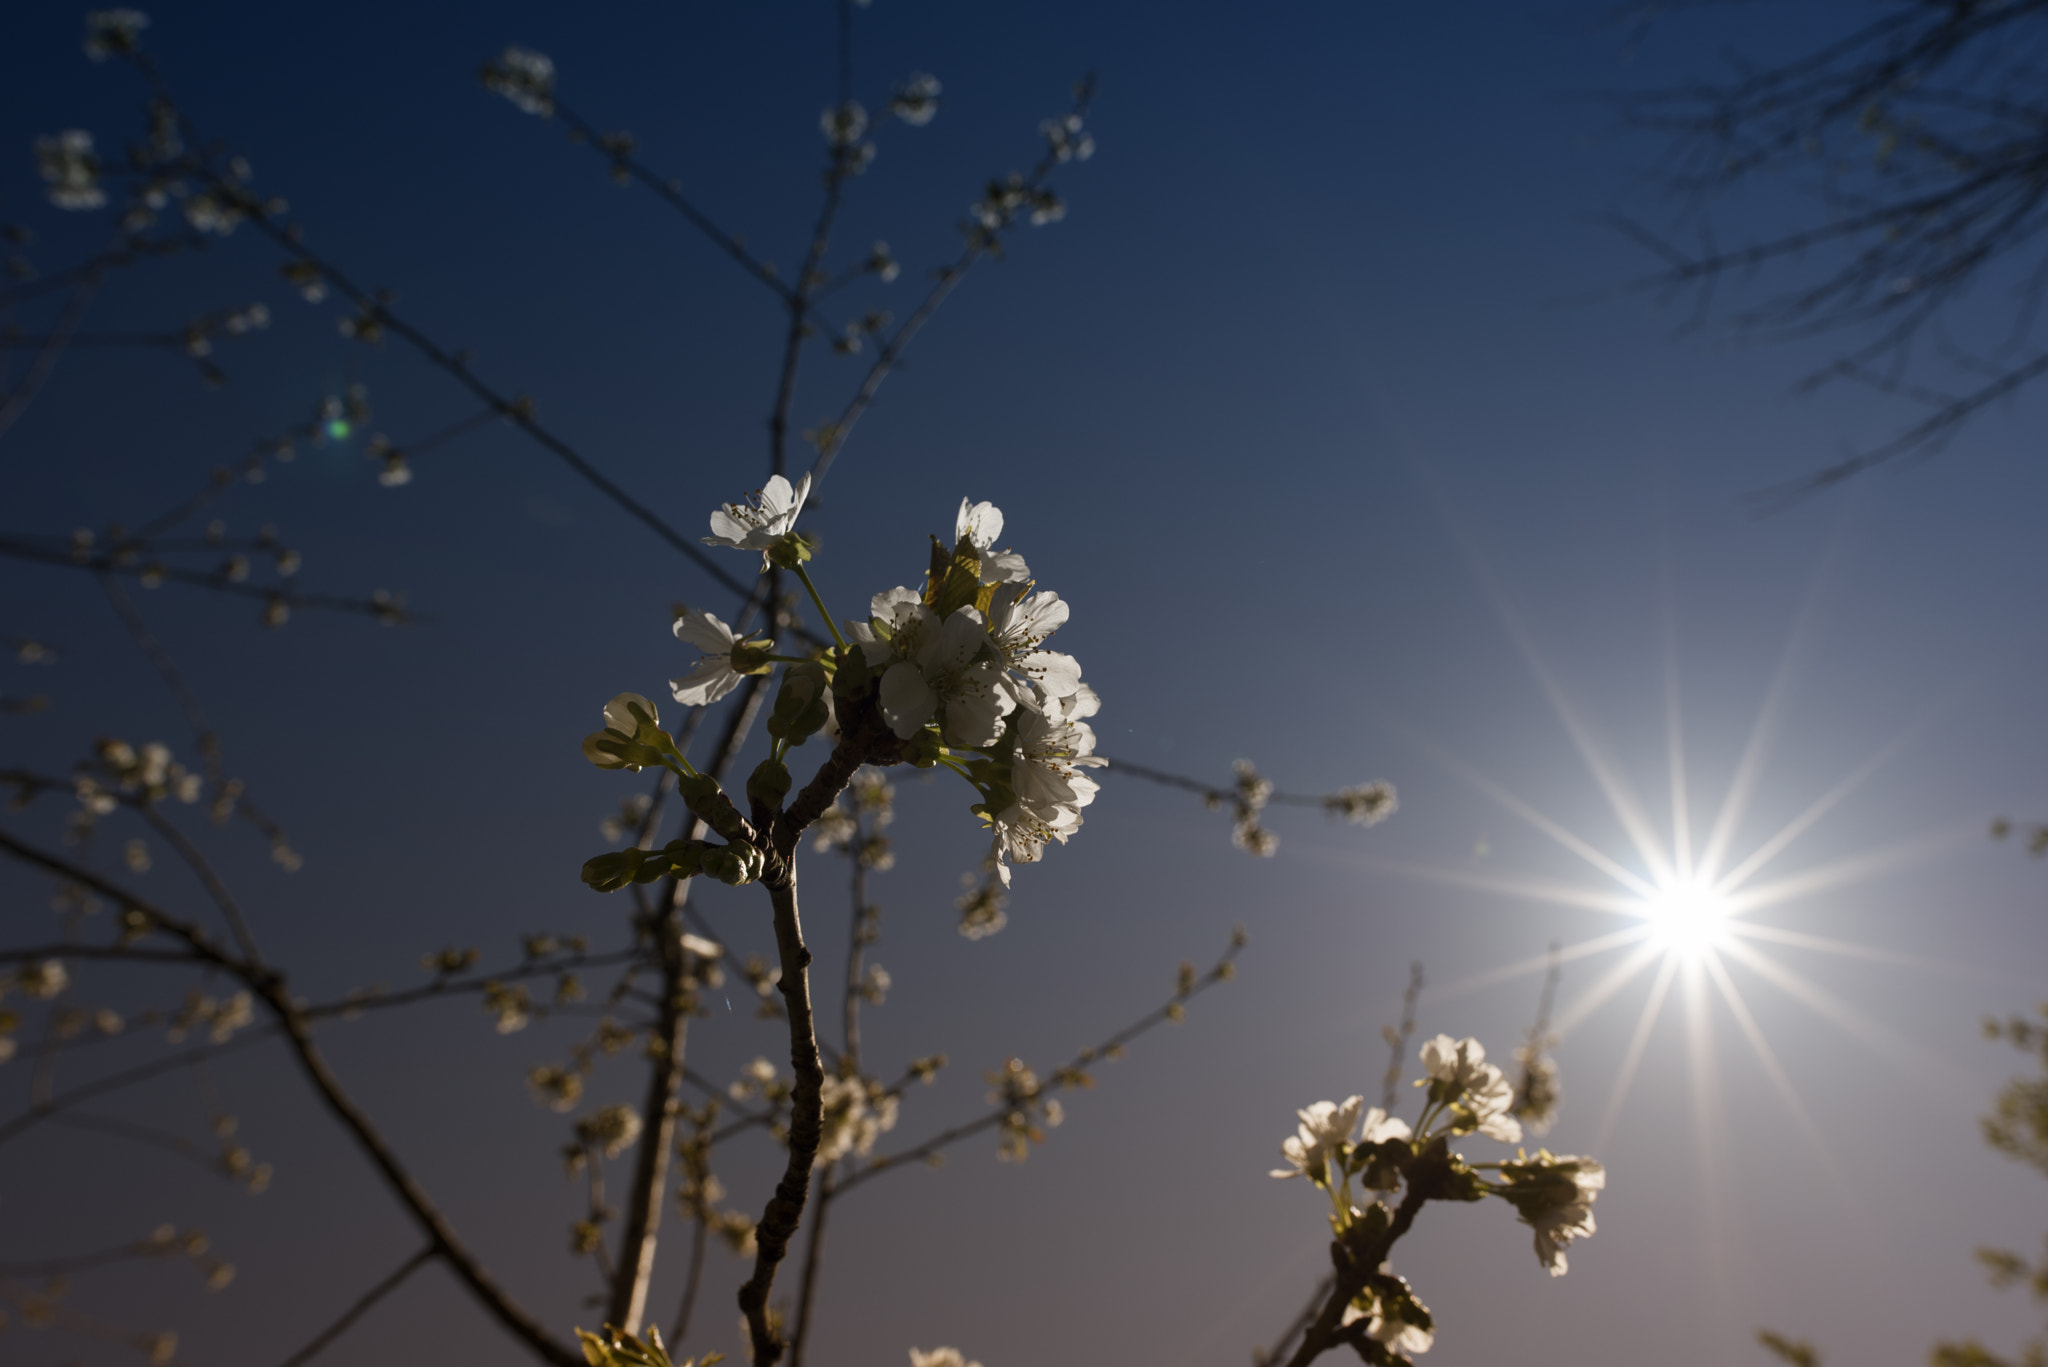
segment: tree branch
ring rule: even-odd
[[[279,1367],[301,1367],[336,1340],[363,1315],[385,1296],[396,1289],[415,1271],[436,1256],[436,1249],[430,1245],[421,1249],[392,1273],[369,1290],[312,1340],[282,1363]]]

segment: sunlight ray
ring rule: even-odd
[[[1695,962],[1685,967],[1682,983],[1690,1066],[1695,1135],[1698,1142],[1703,1180],[1699,1189],[1705,1239],[1704,1260],[1710,1276],[1711,1296],[1724,1308],[1734,1304],[1730,1265],[1734,1243],[1728,1223],[1735,1204],[1729,1197],[1733,1179],[1729,1159],[1732,1146],[1721,1076],[1720,1061],[1699,968]]]
[[[1610,950],[1644,939],[1650,932],[1647,926],[1633,926],[1555,951],[1529,957],[1501,968],[1454,981],[1439,988],[1433,987],[1425,990],[1421,1000],[1436,1004],[1544,970],[1553,962],[1561,964]]]
[[[1665,952],[1660,945],[1646,944],[1641,946],[1620,963],[1612,967],[1553,1020],[1551,1034],[1560,1041],[1632,980],[1655,959]]]
[[[1725,898],[1728,916],[1739,916],[1798,897],[1921,863],[1966,845],[1980,843],[1982,836],[1974,832],[1940,832],[1884,849],[1868,850]]]
[[[1733,892],[1865,781],[1901,750],[1919,728],[1913,728],[1880,749],[1748,856],[1745,860],[1716,883],[1716,891],[1725,896]]]
[[[1803,647],[1810,632],[1837,548],[1831,545],[1809,585],[1771,683],[1701,857],[1698,874],[1705,882],[1715,882],[1724,856],[1744,813],[1763,764],[1765,749],[1774,738]]]
[[[1667,881],[1671,872],[1662,849],[1631,788],[1605,760],[1589,728],[1571,705],[1494,573],[1462,528],[1452,525],[1449,529],[1474,577],[1538,685],[1550,707],[1644,863],[1656,881]]]
[[[1431,741],[1416,734],[1414,740],[1436,759],[1590,865],[1642,896],[1654,895],[1654,885],[1647,881]]]
[[[1362,862],[1367,866],[1422,881],[1509,895],[1526,900],[1626,915],[1639,915],[1640,900],[1625,894],[1522,875],[1497,874],[1471,870],[1442,869],[1367,856]]]
[[[1702,957],[1702,962],[1770,1079],[1779,1092],[1823,1166],[1838,1183],[1846,1186],[1846,1177],[1821,1135],[1816,1124],[1718,955],[1710,951]]]
[[[1735,941],[1725,945],[1723,950],[1742,961],[1751,970],[1882,1057],[1920,1085],[1962,1097],[1969,1093],[1968,1080],[1930,1051],[1914,1043],[1840,999],[1811,980],[1750,947]]]
[[[1645,1052],[1677,966],[1677,959],[1666,955],[1647,997],[1635,1031],[1618,1073],[1615,1085],[1592,1147],[1596,1151],[1605,1152],[1637,1068]]]
[[[1680,682],[1678,669],[1676,630],[1667,565],[1664,581],[1663,628],[1665,666],[1667,743],[1671,788],[1673,859],[1677,878],[1682,882],[1691,881],[1694,875],[1689,806],[1684,755]]]
[[[1737,921],[1727,927],[1732,934],[1840,956],[1917,969],[1935,968],[1957,973],[1971,973],[1975,971],[1928,958],[1870,947],[1839,939],[1775,927]]]

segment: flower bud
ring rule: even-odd
[[[746,785],[746,793],[750,803],[778,811],[792,786],[792,780],[786,765],[771,759],[762,762],[751,774]],[[772,720],[770,726],[771,734],[776,734]],[[780,713],[781,705],[779,699],[776,712]]]
[[[830,685],[823,664],[807,662],[786,668],[766,729],[770,735],[791,745],[801,744],[826,724],[832,712],[829,696]],[[752,796],[751,781],[748,795]]]
[[[758,880],[765,863],[765,858],[759,849],[747,843],[736,843],[723,846],[712,846],[705,848],[700,865],[703,873],[731,886],[741,886]]]
[[[582,881],[598,892],[610,892],[622,889],[636,880],[646,853],[636,848],[597,856],[585,862],[581,871]]]
[[[765,554],[772,563],[783,569],[793,570],[813,557],[815,544],[802,534],[792,531],[780,537],[767,548]]]
[[[733,641],[729,656],[732,670],[740,675],[764,674],[773,668],[772,655],[775,649],[775,642],[771,640],[754,640],[749,637]]]
[[[899,744],[903,761],[921,769],[929,769],[935,767],[945,747],[937,731],[927,726]]]

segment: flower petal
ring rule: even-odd
[[[715,616],[700,609],[686,607],[681,615],[676,617],[672,629],[677,638],[700,649],[708,655],[728,654],[735,639],[733,630]]]
[[[909,739],[929,721],[938,703],[938,696],[916,666],[906,661],[898,661],[882,675],[880,698],[884,715],[898,739]]]

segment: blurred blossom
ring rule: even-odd
[[[37,139],[35,145],[39,172],[47,185],[46,195],[56,207],[69,210],[85,210],[103,207],[107,197],[99,182],[100,162],[95,154],[93,135],[87,130],[71,129]]]
[[[901,269],[900,263],[893,257],[889,244],[885,241],[877,241],[874,246],[865,264],[864,269],[874,274],[884,283],[891,283],[900,275]]]
[[[1398,804],[1394,787],[1384,781],[1344,789],[1323,799],[1323,805],[1328,813],[1352,823],[1368,826],[1375,824],[1393,814]]]
[[[1089,160],[1096,148],[1092,135],[1084,130],[1082,117],[1078,114],[1070,114],[1061,119],[1048,119],[1041,124],[1041,133],[1047,140],[1050,152],[1058,162]]]
[[[910,1367],[982,1367],[978,1362],[968,1362],[957,1348],[946,1346],[926,1351],[913,1348],[909,1349]]]
[[[928,124],[936,114],[942,88],[940,82],[928,73],[915,73],[895,90],[889,106],[889,112],[911,126],[922,126]]]
[[[822,111],[820,118],[820,127],[830,145],[836,147],[849,147],[860,141],[868,128],[868,116],[864,107],[857,101],[848,101],[842,105]]]
[[[1500,1193],[1516,1208],[1520,1218],[1534,1229],[1534,1246],[1538,1256],[1552,1276],[1564,1276],[1569,1268],[1565,1250],[1574,1239],[1591,1236],[1597,1229],[1591,1207],[1605,1185],[1604,1167],[1592,1158],[1553,1155],[1541,1151],[1533,1161],[1503,1164],[1501,1172],[1508,1185]]]
[[[600,1149],[607,1158],[615,1158],[635,1143],[642,1132],[643,1122],[637,1111],[626,1105],[615,1105],[602,1108],[576,1123],[576,1138],[585,1148]]]
[[[101,61],[112,55],[124,55],[138,51],[140,47],[140,33],[151,24],[147,15],[133,8],[89,11],[86,18],[85,54],[92,60]]]
[[[495,63],[486,63],[480,75],[485,87],[503,95],[521,111],[541,117],[550,117],[554,109],[555,70],[551,59],[544,54],[509,45],[503,50]]]

